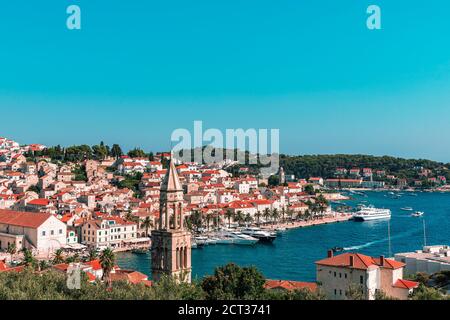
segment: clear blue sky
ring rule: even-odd
[[[177,128],[192,128],[193,120],[203,120],[206,128],[280,128],[281,151],[289,154],[350,153],[384,154],[450,161],[450,2],[446,0],[421,1],[417,0],[182,0],[154,1],[83,0],[27,1],[16,0],[0,2],[0,134],[24,143],[63,144],[119,143],[126,148],[139,146],[156,151],[169,148],[170,133]],[[366,9],[369,4],[378,4],[382,10],[382,31],[369,31],[366,27]],[[71,4],[79,4],[82,11],[82,31],[66,30],[66,7]]]

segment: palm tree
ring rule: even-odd
[[[236,214],[236,217],[235,218],[239,225],[243,222],[245,217],[244,216],[243,212],[239,210],[238,210]]]
[[[308,200],[308,202],[306,203],[308,206],[308,211],[307,209],[308,214],[306,215],[308,220],[311,218],[313,219],[315,216],[318,210],[317,204],[316,202],[312,202]]]
[[[54,254],[54,257],[52,263],[55,265],[59,264],[64,263],[65,259],[64,260],[63,250],[61,249],[57,249]]]
[[[283,224],[285,222],[286,210],[284,206],[283,207],[281,211],[282,220]]]
[[[279,217],[279,214],[278,209],[274,208],[276,209],[273,209],[271,214],[272,218],[272,224],[274,225],[277,221]]]
[[[193,230],[193,228],[191,216],[189,217],[188,218],[184,220],[185,228],[190,231],[192,232]]]
[[[220,214],[217,212],[213,212],[215,213],[211,214],[213,222],[213,227],[214,225],[216,229],[218,229],[220,225]]]
[[[225,215],[228,219],[229,224],[229,228],[231,228],[231,221],[232,217],[234,220],[234,213],[231,209],[227,209],[227,212],[226,210]]]
[[[307,221],[311,218],[311,213],[309,209],[308,209],[304,212],[304,216]]]
[[[103,270],[103,280],[107,282],[108,288],[112,287],[111,275],[110,277],[111,272],[114,267],[115,263],[115,255],[113,251],[109,248],[105,248],[100,255],[100,264]]]
[[[292,209],[288,208],[287,213],[286,213],[290,221],[292,222],[293,215],[294,213]]]
[[[196,210],[192,213],[190,218],[191,218],[192,225],[194,226],[197,232],[198,232],[201,227],[202,227],[203,223],[203,217],[201,212]]]
[[[80,261],[80,257],[78,253],[76,253],[73,255],[68,257],[65,261],[65,262],[69,264],[70,263],[76,263]]]
[[[149,236],[149,232],[148,232],[151,227],[153,227],[153,223],[152,218],[151,220],[149,216],[147,216],[144,220],[141,225],[141,227],[145,228],[147,238]]]
[[[269,208],[266,208],[264,211],[263,215],[266,223],[268,222],[271,216],[271,213]]]
[[[329,205],[329,203],[322,194],[317,197],[316,201],[318,208],[318,209],[320,212],[322,216],[328,207]]]
[[[39,262],[39,266],[38,266],[40,271],[42,271],[48,269],[50,266],[48,262],[44,260],[42,260]]]
[[[13,260],[13,256],[16,254],[17,250],[16,244],[14,243],[10,243],[7,248],[7,253],[10,254],[10,258],[11,262]]]
[[[89,248],[88,254],[88,258],[87,256],[88,261],[92,261],[97,259],[99,255],[98,254],[98,253],[97,249],[93,248],[91,248],[90,250]]]
[[[31,250],[27,248],[25,248],[22,250],[23,254],[23,260],[22,265],[29,267],[35,267],[37,263],[37,261],[33,254]]]
[[[250,214],[251,213],[247,213],[246,217],[245,215],[244,221],[247,225],[252,223],[254,219],[253,218]]]
[[[75,253],[72,257],[74,262],[76,263],[80,262],[81,259],[79,253]]]
[[[258,210],[255,214],[257,226],[259,227],[260,225],[260,219],[262,215],[263,214],[259,211]]]

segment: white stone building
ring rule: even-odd
[[[382,256],[378,258],[371,257],[356,253],[349,253],[336,256],[330,251],[327,259],[316,262],[317,270],[317,281],[328,299],[333,300],[348,300],[347,293],[351,287],[360,288],[367,300],[374,300],[377,292],[382,292],[388,296],[402,300],[406,300],[413,291],[419,284],[413,281],[403,280],[403,270],[406,264],[390,259],[386,259]]]
[[[137,230],[138,232],[137,223],[126,221],[118,217],[106,217],[94,220],[89,220],[85,223],[83,225],[81,229],[81,243],[93,248],[104,248],[109,247],[114,248],[118,248],[130,246],[137,241]]]
[[[7,210],[0,210],[0,249],[6,249],[10,243],[15,243],[17,250],[24,248],[28,248],[33,250],[39,255],[47,255],[60,248],[66,246],[66,225],[51,214],[45,213],[22,212]]]
[[[405,271],[406,274],[410,275],[422,272],[429,274],[433,274],[442,271],[450,271],[450,246],[438,245],[436,246],[426,246],[421,250],[414,252],[404,253],[400,253],[395,255],[395,260],[400,262],[406,264]]]

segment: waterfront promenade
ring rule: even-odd
[[[352,215],[343,213],[337,213],[333,216],[328,216],[311,220],[305,221],[295,221],[282,223],[278,223],[274,225],[268,225],[260,227],[266,230],[273,230],[281,228],[288,229],[292,229],[309,227],[326,224],[336,223],[348,221],[352,219]]]

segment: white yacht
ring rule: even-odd
[[[276,239],[277,235],[278,234],[266,231],[265,231],[259,228],[254,227],[250,227],[242,230],[242,233],[248,235],[257,239],[262,242],[272,242]]]
[[[411,215],[414,217],[421,217],[425,214],[423,213],[425,212],[417,211]]]
[[[365,207],[361,207],[359,211],[354,214],[353,217],[355,221],[366,221],[382,219],[390,219],[391,217],[391,210],[389,209],[384,209],[376,208],[372,206],[363,206]]]
[[[208,237],[204,236],[196,236],[195,238],[194,236],[194,241],[192,242],[196,243],[197,247],[202,247],[208,244]]]
[[[216,243],[217,244],[227,244],[246,245],[252,245],[256,244],[259,240],[255,238],[245,234],[235,231],[231,232],[225,232],[218,237]]]

